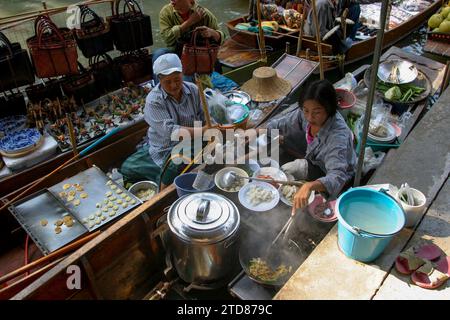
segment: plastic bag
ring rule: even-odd
[[[228,124],[232,123],[228,115],[226,103],[227,103],[228,99],[223,95],[219,92],[208,88],[204,90],[206,98],[209,112],[211,117],[216,123],[221,124]]]
[[[243,116],[248,112],[239,104],[231,104],[226,108],[227,112],[228,118],[231,123],[234,123],[243,118]]]
[[[364,175],[367,174],[370,170],[375,169],[381,164],[386,154],[386,153],[380,151],[374,152],[373,152],[372,148],[368,147],[365,148],[365,153],[363,165],[363,169],[362,170]]]
[[[385,137],[389,134],[388,129],[388,124],[391,120],[390,112],[392,107],[389,105],[379,104],[379,103],[373,107],[369,127],[369,132],[374,135],[380,137]]]
[[[339,85],[338,88],[346,89],[349,91],[351,91],[356,88],[358,84],[356,79],[353,75],[352,73],[346,73],[345,78],[345,82]]]

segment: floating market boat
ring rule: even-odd
[[[417,12],[408,11],[402,8],[402,1],[392,6],[389,27],[385,32],[383,40],[383,49],[391,46],[409,35],[416,30],[426,22],[428,18],[438,10],[442,4],[442,1],[437,0],[433,1],[429,1],[427,6],[420,7],[421,11]],[[355,41],[351,47],[345,54],[343,61],[344,65],[348,65],[373,55],[376,39],[376,30],[379,23],[376,19],[380,16],[381,2],[369,4],[361,4],[361,14],[360,21],[364,25],[359,28],[360,34],[359,40]],[[240,30],[236,25],[247,22],[245,17],[240,17],[230,21],[226,24],[233,41],[238,42],[241,46],[240,51],[244,50],[242,47],[258,48],[258,34],[253,32]],[[296,32],[283,32],[272,35],[265,35],[266,44],[268,44],[274,48],[283,48],[286,41],[295,46],[297,44],[299,32]],[[324,70],[329,71],[338,68],[341,62],[336,58],[331,46],[322,42],[322,55],[329,58],[324,58]],[[309,49],[313,52],[317,52],[317,46],[315,38],[304,36],[302,39],[302,50]],[[232,57],[227,57],[228,60],[233,61]],[[318,61],[318,56],[313,58]]]

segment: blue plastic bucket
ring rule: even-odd
[[[184,195],[194,193],[208,191],[214,188],[215,184],[213,180],[212,180],[210,185],[206,189],[202,190],[198,190],[193,187],[193,184],[198,173],[192,172],[189,173],[185,173],[181,175],[176,177],[174,180],[174,184],[175,184],[178,196],[180,197]]]
[[[336,205],[338,220],[338,243],[340,248],[347,257],[360,261],[365,262],[373,261],[381,254],[392,239],[404,226],[405,222],[405,215],[403,209],[394,199],[380,191],[366,188],[355,188],[349,190],[341,195],[338,199]]]

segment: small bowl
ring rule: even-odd
[[[185,173],[178,176],[174,179],[174,184],[175,184],[178,196],[180,197],[187,194],[202,192],[209,191],[213,189],[214,187],[214,182],[211,181],[210,185],[205,189],[201,190],[198,190],[193,187],[193,184],[197,176],[197,172],[188,172],[190,173]]]
[[[225,167],[217,172],[215,176],[215,185],[221,190],[225,192],[232,193],[238,192],[244,185],[248,183],[248,179],[245,179],[244,183],[238,190],[232,191],[228,190],[223,187],[223,178],[226,172],[234,172],[239,175],[246,177],[250,177],[249,176],[245,170],[235,167]]]
[[[355,105],[356,101],[356,96],[350,91],[346,89],[341,88],[337,88],[336,91],[337,98],[338,100],[338,104],[341,109],[346,109],[351,108]]]
[[[322,222],[333,222],[337,220],[338,219],[337,214],[335,208],[336,200],[328,201],[324,202],[324,198],[319,194],[317,194],[314,198],[314,200],[308,205],[307,210],[308,212],[313,218]],[[331,215],[327,216],[323,214],[323,211],[319,211],[315,209],[320,205],[323,206],[325,211],[327,208],[331,210]]]
[[[151,181],[141,181],[132,185],[128,190],[131,193],[141,200],[143,202],[150,200],[152,197],[158,193],[158,186],[155,182]],[[154,192],[154,194],[149,197],[148,196],[143,198],[139,197],[138,193],[143,190],[147,190],[151,188]]]

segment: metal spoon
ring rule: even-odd
[[[226,173],[225,173],[222,180],[224,188],[228,188],[230,187],[234,184],[237,179],[246,179],[250,180],[261,181],[271,183],[276,183],[286,185],[290,185],[301,186],[306,182],[298,181],[284,181],[280,180],[268,179],[250,177],[246,177],[239,175],[234,172],[230,171]]]

